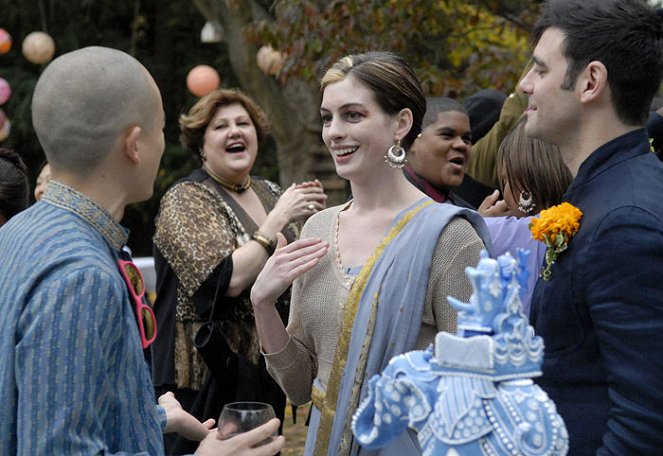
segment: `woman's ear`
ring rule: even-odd
[[[135,126],[130,127],[126,130],[122,141],[123,151],[125,155],[132,163],[136,164],[140,163],[141,159],[140,153],[138,149],[138,142],[142,131],[139,126],[135,125]]]
[[[396,116],[396,129],[394,133],[395,139],[402,140],[409,132],[412,127],[413,123],[413,116],[412,111],[408,108],[403,108]]]

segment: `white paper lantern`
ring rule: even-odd
[[[201,43],[218,43],[222,41],[223,37],[223,29],[221,25],[218,21],[206,21],[201,31]]]
[[[55,44],[52,38],[47,33],[36,31],[38,32],[32,32],[25,37],[22,44],[22,50],[23,54],[28,61],[37,64],[44,64],[50,62],[55,52]]]
[[[270,75],[277,75],[282,69],[287,56],[285,53],[275,50],[269,45],[263,45],[258,51],[256,55],[256,63],[263,73]]]

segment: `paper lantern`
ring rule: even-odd
[[[0,105],[2,105],[8,101],[11,96],[11,88],[9,84],[5,79],[1,78],[0,79]]]
[[[0,111],[0,129],[2,129],[3,128],[6,121],[7,120],[4,111],[3,112],[1,108]]]
[[[52,38],[46,33],[37,31],[29,33],[22,42],[22,51],[26,59],[31,62],[37,64],[44,64],[49,62],[52,58],[55,52],[55,44]]]
[[[0,27],[0,54],[6,54],[10,51],[12,44],[12,38],[10,34],[4,29]]]
[[[287,56],[285,53],[275,50],[269,45],[263,45],[258,51],[256,55],[256,63],[263,73],[270,75],[277,75],[281,70],[285,61]]]
[[[201,43],[218,43],[222,41],[223,37],[223,29],[221,25],[218,21],[206,21],[201,31]]]
[[[217,71],[209,65],[199,65],[191,69],[186,78],[187,87],[191,93],[199,97],[201,97],[217,89],[220,84],[220,77]]]
[[[0,129],[0,141],[4,141],[9,135],[11,130],[11,123],[9,119],[6,119],[3,126]]]

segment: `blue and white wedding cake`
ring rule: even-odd
[[[507,254],[494,260],[484,251],[478,267],[465,270],[475,290],[468,304],[449,297],[450,304],[458,311],[458,335],[441,332],[436,336],[435,346],[422,351],[413,351],[393,358],[381,374],[370,379],[368,396],[360,405],[353,419],[353,432],[359,444],[368,449],[380,449],[408,428],[415,430],[424,455],[454,456],[551,455],[565,455],[568,450],[568,435],[563,421],[547,394],[532,381],[532,377],[540,376],[544,348],[542,339],[536,335],[522,311],[519,290],[525,285],[527,272],[520,268],[529,252],[519,252],[519,261]]]

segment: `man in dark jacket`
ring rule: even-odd
[[[534,30],[534,66],[519,84],[529,98],[526,133],[559,146],[574,177],[564,199],[584,212],[577,232],[552,266],[549,280],[538,279],[532,302],[532,321],[538,334],[545,339],[546,351],[540,384],[556,403],[570,434],[570,455],[663,455],[663,254],[663,166],[651,152],[645,127],[650,104],[661,83],[663,38],[662,25],[654,10],[639,0],[554,0],[547,2]]]

